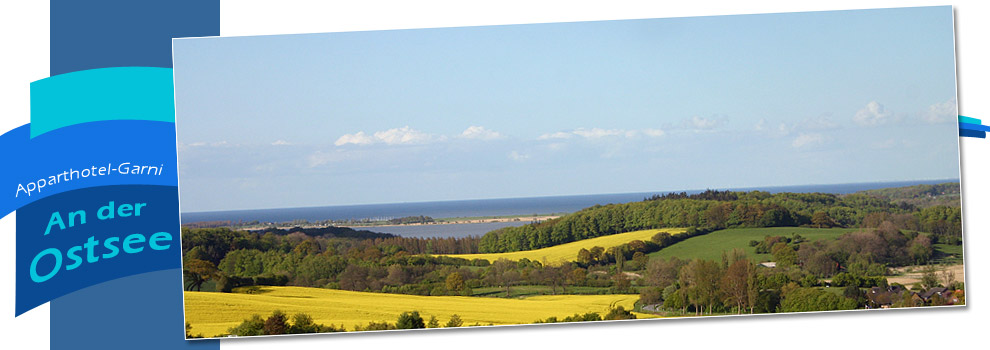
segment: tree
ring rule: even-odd
[[[909,248],[910,253],[916,264],[923,264],[927,263],[933,254],[932,242],[925,234],[918,234],[911,242]]]
[[[782,242],[774,244],[771,250],[771,254],[773,255],[775,261],[779,266],[783,267],[792,266],[796,264],[798,259],[797,252],[786,243]]]
[[[863,306],[867,301],[866,296],[857,286],[849,285],[843,289],[843,297],[856,301],[857,307]]]
[[[811,220],[812,224],[819,228],[827,228],[832,227],[834,222],[827,212],[822,211],[818,211],[813,214]]]
[[[691,303],[695,306],[696,312],[703,313],[703,307],[706,305],[710,314],[715,305],[718,301],[718,284],[721,277],[718,264],[712,261],[695,259],[683,267],[680,274],[681,284],[685,286],[688,297]]]
[[[539,279],[542,284],[550,286],[552,295],[556,295],[558,288],[563,286],[566,282],[569,273],[572,267],[571,264],[565,264],[562,266],[554,266],[544,263],[542,267],[539,270]]]
[[[266,319],[263,326],[263,330],[265,335],[276,335],[287,334],[288,330],[287,317],[283,312],[279,310],[275,310],[270,317]]]
[[[593,262],[593,260],[591,254],[589,250],[585,248],[581,248],[578,252],[576,261],[580,264],[584,266],[590,266]]]
[[[608,261],[605,250],[603,247],[598,246],[594,246],[590,251],[591,259],[591,263],[598,264],[607,263]]]
[[[950,269],[946,267],[939,276],[941,281],[946,288],[952,288],[955,283],[955,276],[954,272]]]
[[[432,316],[431,314],[430,319],[427,323],[426,328],[440,328],[439,321],[433,314]]]
[[[462,276],[459,272],[453,272],[448,275],[445,282],[445,286],[448,294],[462,294],[467,288],[467,287]]]
[[[354,331],[366,331],[387,330],[392,330],[397,329],[395,325],[382,321],[383,322],[378,322],[370,321],[366,327],[357,326]]]
[[[628,293],[631,288],[631,283],[628,277],[620,270],[613,276],[613,280],[614,284],[612,290],[613,293],[617,294]]]
[[[418,311],[413,311],[411,312],[404,312],[399,316],[397,321],[395,325],[396,329],[418,329],[427,328],[423,319],[420,315]]]
[[[747,308],[751,307],[751,294],[756,293],[755,286],[752,282],[755,278],[755,265],[749,260],[744,258],[731,263],[726,270],[719,282],[720,292],[722,294],[723,302],[728,305],[735,305],[737,313],[741,313]]]
[[[624,307],[620,305],[613,308],[601,319],[606,320],[617,320],[636,319],[636,316],[630,312],[624,309]]]
[[[258,275],[263,272],[262,256],[262,252],[256,249],[239,249],[227,253],[218,266],[220,270],[230,276],[240,276],[249,277]]]
[[[644,276],[646,284],[663,289],[677,281],[679,271],[684,262],[675,257],[671,257],[668,261],[661,258],[651,259],[647,264],[645,276]]]
[[[858,306],[856,300],[845,298],[832,293],[815,288],[796,287],[785,291],[783,299],[780,305],[781,312],[799,312],[816,311],[845,310],[854,309]]]
[[[463,322],[459,315],[455,314],[453,314],[450,319],[445,325],[446,328],[451,328],[458,327],[462,326]]]
[[[323,333],[326,332],[334,332],[343,331],[343,328],[337,329],[332,326],[326,326],[322,324],[316,324],[308,314],[302,313],[298,313],[293,316],[292,323],[288,328],[287,334]]]
[[[512,284],[518,281],[520,277],[520,273],[516,269],[516,263],[503,258],[501,258],[494,262],[487,271],[489,278],[492,278],[495,285],[502,286],[505,288],[507,298],[511,296],[511,292],[510,288]]]
[[[249,319],[245,320],[238,326],[228,329],[228,333],[237,336],[250,336],[265,335],[264,328],[266,320],[262,319],[260,315],[254,314]]]
[[[661,248],[666,247],[673,243],[673,239],[670,233],[666,232],[659,232],[650,239],[655,243]]]
[[[299,254],[304,256],[306,255],[317,254],[320,252],[320,248],[319,244],[314,241],[316,240],[311,239],[301,242],[300,244],[296,245],[293,251]]]
[[[665,293],[665,297],[663,305],[665,308],[675,310],[680,310],[681,312],[685,312],[690,303],[690,300],[688,294],[684,288],[679,288],[670,293]]]
[[[185,290],[190,291],[199,291],[203,283],[218,276],[219,271],[213,263],[208,261],[194,258],[187,258],[183,265],[184,278],[185,286]]]
[[[640,296],[639,300],[641,304],[646,305],[658,304],[663,301],[662,296],[662,290],[658,288],[654,287],[648,287],[640,289]]]
[[[388,274],[385,279],[385,283],[389,285],[398,286],[407,283],[409,278],[408,274],[402,266],[398,264],[393,264],[388,267]]]
[[[362,291],[368,288],[368,269],[369,268],[357,265],[348,265],[338,276],[341,289],[357,291]]]
[[[576,268],[569,273],[567,277],[568,283],[572,285],[576,285],[580,286],[585,284],[587,279],[587,270],[579,267],[580,268]]]
[[[925,290],[941,286],[940,285],[938,275],[937,275],[935,266],[929,265],[924,268],[924,271],[922,275],[921,284]]]

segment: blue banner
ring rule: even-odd
[[[132,185],[97,187],[77,190],[40,200],[17,210],[16,311],[18,315],[46,302],[74,291],[99,283],[145,272],[180,268],[181,251],[179,235],[177,187],[169,186]],[[176,284],[173,289],[180,290],[182,284]]]

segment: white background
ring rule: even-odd
[[[988,258],[979,253],[988,243],[983,236],[990,226],[990,219],[981,214],[990,209],[990,167],[990,140],[965,138],[961,140],[967,300],[968,307],[958,308],[780,315],[538,326],[310,336],[221,341],[224,349],[272,348],[290,346],[295,349],[338,348],[412,348],[509,349],[538,347],[568,349],[704,347],[769,348],[784,347],[822,349],[887,346],[909,348],[980,347],[987,333],[981,322],[990,319],[990,308],[985,305]],[[990,33],[990,6],[984,1],[806,1],[699,1],[671,4],[649,1],[438,1],[369,0],[344,2],[262,1],[222,1],[221,30],[223,36],[482,25],[783,12],[935,5],[955,5],[959,114],[990,121],[988,67],[990,56],[985,34]],[[49,76],[49,1],[18,1],[7,3],[0,12],[3,52],[0,58],[0,133],[29,122],[29,83]],[[0,219],[0,286],[3,342],[19,349],[49,348],[49,308],[47,304],[14,319],[14,214]],[[0,164],[1,172],[18,164]],[[113,326],[108,324],[106,336],[113,336]],[[79,344],[81,348],[99,347],[95,344]]]

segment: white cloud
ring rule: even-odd
[[[348,144],[363,145],[368,145],[374,143],[375,141],[373,137],[366,135],[363,131],[352,134],[346,134],[338,138],[334,143],[336,146],[340,146]]]
[[[582,137],[589,138],[599,138],[611,136],[618,136],[626,134],[626,132],[622,130],[614,129],[606,129],[596,128],[588,129],[580,128],[573,131],[574,134]]]
[[[181,147],[208,147],[206,146],[213,147],[226,147],[231,145],[226,141],[218,141],[216,142],[209,143],[205,142],[195,142],[187,144],[180,144]]]
[[[461,133],[460,137],[467,139],[492,140],[501,138],[502,136],[499,132],[493,131],[485,128],[481,126],[470,126]]]
[[[766,130],[768,122],[765,118],[761,118],[756,124],[753,128],[757,131],[762,131]]]
[[[691,125],[695,128],[704,130],[711,129],[717,126],[718,122],[714,119],[710,119],[697,116],[693,116],[690,120]]]
[[[278,140],[272,143],[271,144],[271,145],[276,146],[281,146],[290,145],[290,143],[286,141],[282,140]]]
[[[661,129],[643,129],[642,131],[646,136],[653,137],[661,137],[665,135],[665,131]]]
[[[526,160],[530,158],[530,155],[516,151],[513,151],[508,154],[509,159],[516,161],[522,161]]]
[[[793,140],[792,146],[796,148],[802,148],[820,145],[824,143],[825,139],[823,135],[815,133],[810,133],[808,134],[802,133]]]
[[[613,129],[591,128],[592,129],[579,128],[568,132],[557,132],[544,134],[538,137],[539,140],[568,139],[576,136],[588,139],[598,139],[608,137],[615,137],[634,138],[643,135],[650,137],[660,137],[666,134],[664,130],[660,129],[654,129],[650,128],[639,130]]]
[[[544,134],[538,137],[539,140],[558,139],[567,139],[573,137],[573,134],[568,132],[554,132],[556,133],[552,133]]]
[[[408,126],[400,127],[376,132],[372,135],[366,135],[363,131],[352,134],[346,134],[338,138],[335,142],[335,146],[341,146],[349,144],[362,145],[368,145],[378,143],[383,143],[389,145],[416,144],[422,144],[437,141],[443,141],[445,137],[426,133],[413,129]]]
[[[793,131],[794,127],[793,126],[789,126],[785,123],[781,123],[778,127],[777,129],[777,133],[782,136],[785,136],[789,134]]]
[[[389,145],[406,144],[420,144],[442,139],[442,137],[438,137],[412,129],[408,125],[401,128],[395,128],[384,131],[375,132],[374,134],[375,138]]]
[[[871,101],[862,109],[856,113],[853,119],[857,124],[864,126],[873,126],[885,124],[893,119],[893,113],[887,111],[883,105],[878,103],[875,101]]]
[[[957,107],[957,102],[955,98],[948,99],[949,100],[929,106],[928,109],[921,113],[921,119],[929,123],[941,123],[957,121],[958,120]]]

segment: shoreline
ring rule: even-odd
[[[451,225],[462,224],[473,224],[496,223],[514,222],[529,223],[540,222],[558,218],[566,214],[551,214],[549,215],[536,215],[514,216],[479,218],[441,218],[429,223],[386,224],[367,224],[339,225],[333,224],[329,226],[352,228],[353,229],[363,229],[379,227],[429,226]],[[286,230],[298,227],[304,229],[328,227],[325,225],[309,224],[307,225],[276,225],[275,228],[279,229]],[[257,226],[237,227],[230,227],[233,229],[251,231],[260,231],[274,226],[256,225]]]
[[[440,225],[463,224],[499,223],[506,222],[529,222],[544,221],[558,218],[562,215],[539,215],[537,216],[507,217],[500,217],[481,219],[471,219],[447,218],[439,219],[433,222],[425,223],[391,224],[379,224],[357,225],[344,225],[339,227],[359,228],[364,227],[385,227],[408,226],[425,226]]]

